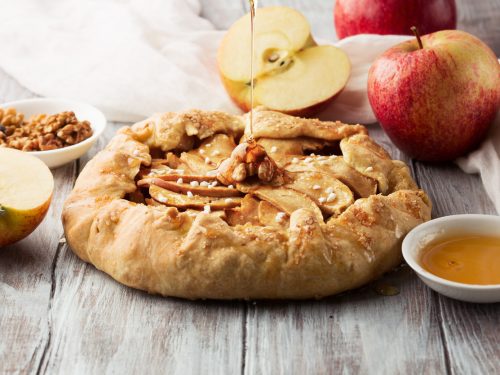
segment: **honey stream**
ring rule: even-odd
[[[249,0],[250,6],[250,10],[251,46],[250,69],[250,117],[250,136],[247,143],[254,144],[253,129],[253,118],[254,96],[254,53],[255,55],[254,46],[254,26],[256,11],[258,4],[258,0]]]

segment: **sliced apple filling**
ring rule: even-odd
[[[356,197],[360,197],[364,198],[377,193],[377,180],[361,173],[346,163],[342,156],[332,155],[331,156],[307,157],[298,158],[287,156],[284,169],[291,172],[301,172],[314,171],[326,174],[335,177],[353,191]]]
[[[192,160],[200,157],[200,150],[207,150],[213,145],[205,143],[197,149],[181,153],[180,157],[172,153],[167,153],[167,158],[153,160],[151,168],[143,168],[138,176],[137,185],[144,195],[143,199],[138,193],[130,194],[130,200],[155,205],[163,205],[176,207],[180,210],[196,210],[208,212],[223,211],[221,217],[231,225],[242,225],[247,224],[277,227],[286,227],[289,223],[290,216],[295,210],[304,208],[312,211],[320,223],[331,217],[336,217],[354,203],[355,197],[364,197],[377,193],[377,181],[359,172],[344,161],[342,156],[304,155],[283,154],[282,152],[304,152],[292,144],[291,148],[284,142],[278,142],[281,152],[275,152],[269,141],[264,142],[269,150],[283,161],[284,168],[279,167],[263,146],[258,143],[251,144],[244,142],[233,148],[229,154],[229,146],[221,154],[230,156],[220,160],[217,166],[198,168]]]
[[[256,121],[253,134],[255,140],[251,140],[247,128],[239,134],[210,133],[203,139],[192,139],[192,149],[175,149],[163,151],[164,158],[152,159],[150,166],[143,165],[136,177],[137,191],[128,195],[129,200],[150,205],[176,207],[179,211],[189,213],[204,211],[222,217],[230,226],[247,224],[279,228],[288,227],[292,213],[299,209],[308,209],[322,223],[339,216],[359,198],[364,198],[377,193],[383,185],[383,177],[391,178],[388,171],[392,168],[388,156],[375,147],[366,135],[366,130],[363,126],[296,118],[264,109],[256,108],[254,115]],[[366,167],[366,161],[378,165],[371,169]],[[364,158],[364,163],[358,162],[356,158]],[[318,154],[305,154],[312,151]]]

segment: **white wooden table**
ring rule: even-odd
[[[397,287],[401,294],[389,297],[375,293],[376,283],[346,294],[319,301],[299,302],[238,302],[188,301],[154,296],[122,286],[76,257],[62,240],[63,234],[60,218],[61,207],[79,172],[88,160],[107,143],[120,124],[115,123],[85,158],[54,171],[56,189],[52,206],[43,224],[27,239],[0,251],[0,373],[181,374],[197,373],[208,374],[355,374],[500,374],[500,305],[483,305],[462,303],[442,297],[426,288],[406,266],[386,276],[381,280]],[[396,157],[408,162],[420,186],[430,194],[434,204],[433,217],[463,213],[495,213],[478,177],[464,174],[452,164],[430,165],[409,160],[396,149],[377,126],[370,126],[370,133]],[[460,1],[460,27],[480,36],[500,55],[500,0]],[[303,11],[312,23],[315,35],[331,40],[335,38],[332,23],[333,0],[262,0],[259,5],[282,4],[294,6]],[[226,28],[248,9],[246,0],[204,0],[203,14],[219,28]],[[0,102],[35,96],[0,70]]]

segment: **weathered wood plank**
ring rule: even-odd
[[[428,163],[423,163],[417,162],[416,171],[417,178],[422,187],[428,192],[433,202],[433,217],[439,217],[453,214],[470,213],[475,213],[496,214],[495,209],[491,201],[485,192],[480,179],[479,175],[468,175],[461,171],[457,166],[450,164],[435,165]]]
[[[336,41],[337,39],[334,26],[333,16],[333,12],[335,0],[285,0],[261,0],[259,3],[259,7],[270,6],[290,6],[302,12],[306,17],[311,25],[313,36],[332,42]]]
[[[465,0],[457,0],[458,14],[458,28],[469,32],[481,39],[493,49],[497,56],[500,56],[500,0],[477,0],[473,1]]]
[[[371,373],[378,374],[417,373],[445,373],[445,363],[440,339],[435,307],[430,298],[430,292],[422,287],[407,268],[384,277],[384,281],[397,286],[401,292],[398,296],[388,297],[377,295],[372,289],[373,285],[324,301],[303,303],[303,302],[274,305],[260,302],[250,307],[248,322],[248,350],[246,362],[246,373],[251,374],[271,373],[290,374],[318,373],[327,374]]]
[[[0,103],[3,103],[23,99],[32,98],[37,96],[21,85],[13,78],[0,68],[0,83],[1,81],[0,90]]]
[[[492,374],[498,374],[500,367],[500,337],[498,333],[500,324],[499,312],[500,304],[473,304],[452,300],[445,297],[436,295],[440,312],[442,319],[440,323],[449,360],[449,366],[452,374]]]

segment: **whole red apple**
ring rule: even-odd
[[[444,30],[402,43],[391,48],[381,55],[370,68],[368,78],[368,97],[374,113],[391,140],[402,150],[410,156],[420,160],[433,161],[451,160],[471,150],[483,139],[500,106],[500,65],[492,50],[480,40],[466,32],[454,30]]]
[[[410,27],[416,26],[422,34],[426,34],[445,29],[455,29],[457,16],[455,0],[336,0],[334,15],[335,26],[338,38],[341,39],[348,36],[365,33],[370,34],[411,34]]]

